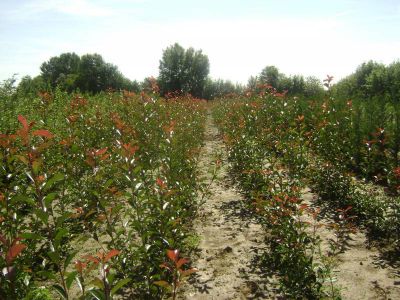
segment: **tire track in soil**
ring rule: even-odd
[[[193,229],[201,238],[197,255],[194,259],[193,266],[199,269],[184,286],[179,299],[260,299],[273,298],[274,291],[269,280],[258,268],[254,262],[265,247],[264,242],[265,231],[254,219],[250,213],[244,206],[243,197],[233,186],[228,177],[226,156],[224,154],[222,167],[219,176],[219,180],[214,181],[210,187],[211,195],[200,208],[198,216],[193,225]],[[225,154],[224,146],[218,135],[218,131],[213,122],[211,114],[209,114],[206,123],[206,131],[205,142],[199,166],[201,170],[207,170],[211,164],[215,150],[221,150]]]

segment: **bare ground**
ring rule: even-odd
[[[334,270],[334,275],[337,279],[336,286],[338,288],[343,299],[365,300],[368,299],[400,299],[400,266],[383,258],[383,249],[378,249],[370,244],[366,237],[366,232],[358,229],[355,233],[351,233],[346,241],[346,245],[344,250],[336,256],[336,262],[337,266]],[[323,218],[320,222],[323,226],[319,228],[317,233],[321,237],[322,243],[322,249],[325,253],[328,252],[328,241],[335,238],[334,234],[327,224],[333,221],[329,218]],[[312,193],[308,188],[303,191],[303,201],[312,207],[315,206],[315,200],[318,196]]]
[[[220,179],[211,184],[210,189],[212,193],[200,209],[199,216],[194,222],[194,230],[201,238],[198,255],[193,264],[199,270],[190,281],[191,285],[186,287],[180,299],[265,299],[271,297],[273,290],[269,291],[268,288],[272,289],[268,279],[264,277],[254,262],[264,246],[263,241],[265,232],[262,228],[252,217],[243,204],[243,198],[235,189],[229,181],[226,168],[223,167],[220,173]],[[223,144],[218,136],[218,132],[210,115],[206,124],[206,136],[200,165],[201,169],[207,169],[212,161],[212,153],[223,148]],[[223,166],[228,164],[224,161]]]

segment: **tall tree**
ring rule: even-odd
[[[308,76],[305,81],[304,94],[305,97],[322,97],[324,93],[324,89],[322,83],[318,78],[312,76]]]
[[[261,73],[259,77],[259,81],[264,84],[268,84],[275,88],[275,89],[279,89],[279,83],[281,75],[279,72],[278,68],[274,66],[266,66],[261,72]]]
[[[101,55],[97,54],[87,54],[80,57],[74,53],[64,53],[59,56],[50,58],[50,60],[42,64],[41,69],[41,77],[46,85],[54,89],[57,85],[62,90],[71,92],[78,88],[83,92],[89,92],[96,93],[110,88],[115,89],[124,89],[138,91],[139,87],[138,83],[130,80],[123,76],[116,66],[109,63],[105,62]],[[27,79],[25,83],[30,83]]]
[[[53,57],[49,59],[49,61],[43,63],[40,68],[41,70],[41,76],[43,77],[44,81],[50,84],[53,89],[67,76],[71,74],[77,74],[78,72],[80,62],[80,58],[77,54],[73,53],[64,53],[59,56]]]
[[[209,70],[209,61],[207,56],[203,54],[201,50],[194,50],[192,47],[186,50],[178,44],[176,43],[164,50],[159,67],[159,75],[158,79],[162,95],[171,92],[176,92],[189,93],[196,97],[201,97],[203,92]]]

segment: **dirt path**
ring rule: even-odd
[[[224,156],[223,167],[218,180],[214,181],[210,187],[212,194],[200,208],[199,216],[194,223],[194,229],[201,239],[198,256],[194,261],[193,265],[199,270],[187,285],[180,299],[262,299],[269,298],[267,287],[267,280],[263,278],[259,271],[252,267],[252,261],[262,249],[264,232],[261,226],[254,221],[243,206],[242,197],[232,186],[228,178],[225,158]],[[206,135],[200,167],[203,170],[207,170],[212,162],[213,153],[217,150],[223,150],[223,144],[218,135],[217,129],[213,122],[211,115],[209,114],[206,125]]]
[[[346,246],[343,252],[336,256],[336,262],[337,266],[334,269],[334,275],[337,279],[335,286],[339,288],[342,299],[362,300],[375,299],[400,299],[400,275],[398,267],[396,265],[384,260],[379,250],[368,245],[365,231],[358,230],[354,233],[350,234],[349,239],[346,240]],[[334,233],[328,228],[327,224],[333,220],[330,218],[323,218],[319,223],[324,225],[318,229],[317,234],[321,237],[323,250],[326,254],[329,249],[329,245],[328,241],[335,238]],[[303,201],[313,207],[315,207],[315,199],[318,197],[308,189],[303,190]],[[313,222],[309,218],[308,221]]]

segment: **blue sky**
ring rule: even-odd
[[[245,83],[251,75],[257,75],[266,65],[275,65],[285,74],[299,74],[316,76],[321,79],[327,74],[332,74],[338,79],[352,73],[359,64],[371,59],[388,64],[400,58],[400,1],[379,0],[375,1],[347,0],[326,1],[274,0],[204,0],[200,1],[168,0],[68,0],[0,0],[0,81],[10,77],[15,73],[20,77],[26,75],[39,75],[41,63],[64,52],[74,52],[80,55],[88,53],[100,53],[106,61],[117,65],[121,72],[131,79],[141,80],[148,76],[157,76],[159,62],[163,49],[176,42],[184,46],[202,50],[210,59],[210,76]]]

